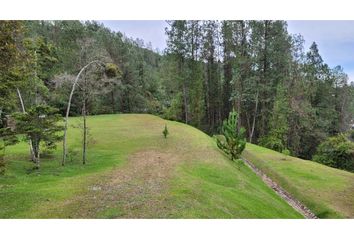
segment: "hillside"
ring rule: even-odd
[[[88,162],[84,167],[81,163],[80,156],[81,137],[79,129],[74,127],[80,122],[80,118],[70,118],[69,147],[72,156],[65,167],[60,167],[61,147],[52,156],[43,158],[40,174],[31,170],[32,164],[27,160],[28,146],[24,143],[8,148],[7,153],[8,166],[6,175],[0,177],[0,218],[303,218],[269,188],[246,166],[242,162],[234,163],[227,159],[217,148],[213,139],[195,128],[178,122],[166,121],[156,116],[141,114],[96,115],[88,118],[91,138],[89,143]],[[166,122],[170,133],[167,139],[163,139],[162,132]]]
[[[312,210],[319,218],[354,218],[354,174],[346,171],[328,167],[318,163],[284,155],[274,151],[251,144],[247,144],[246,150],[243,153],[243,157],[250,161],[259,169],[268,175],[272,180],[277,182],[282,187]]]

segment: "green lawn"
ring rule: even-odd
[[[250,169],[241,163],[234,163],[227,159],[217,148],[213,139],[200,131],[184,124],[165,120],[155,116],[144,114],[119,114],[88,117],[88,123],[92,137],[89,147],[87,165],[83,166],[80,159],[81,138],[79,129],[72,127],[79,122],[81,118],[71,118],[68,131],[69,149],[79,152],[64,168],[60,166],[62,149],[60,144],[53,157],[42,159],[42,166],[40,172],[32,172],[32,164],[28,160],[28,146],[24,143],[7,148],[7,161],[8,165],[6,175],[0,177],[0,218],[151,218],[303,218],[261,181]],[[166,140],[161,133],[166,122],[170,133]]]
[[[286,156],[277,152],[251,144],[247,144],[246,150],[244,151],[243,156],[250,161],[257,167],[262,170],[271,178],[279,184],[313,211],[320,218],[354,218],[354,174],[333,168],[310,161],[304,160],[298,158]]]

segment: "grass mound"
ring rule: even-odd
[[[144,114],[120,114],[110,115],[92,116],[88,118],[88,124],[92,138],[88,147],[88,161],[84,167],[81,163],[81,132],[76,128],[71,127],[80,123],[81,118],[71,118],[69,124],[68,143],[72,156],[65,167],[60,166],[62,150],[60,145],[52,157],[43,158],[40,172],[30,170],[33,164],[28,161],[28,147],[25,142],[11,147],[7,151],[7,160],[8,166],[6,175],[0,177],[0,218],[7,218],[301,218],[302,216],[294,210],[261,181],[249,168],[241,163],[235,163],[226,158],[217,148],[214,140],[197,129],[181,123],[164,120],[155,116]],[[161,133],[166,123],[170,134],[165,139]]]

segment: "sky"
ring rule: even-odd
[[[354,82],[354,21],[317,21],[295,20],[293,21],[288,21],[288,32],[294,34],[300,34],[304,37],[305,43],[305,50],[307,51],[312,42],[316,42],[323,60],[331,67],[341,65],[349,76],[349,80]],[[138,20],[134,21],[130,20],[120,20],[118,21],[100,21],[107,27],[114,31],[119,31],[123,33],[128,37],[143,39],[145,43],[151,42],[153,49],[158,48],[161,52],[166,46],[165,28],[169,25],[164,21],[158,20]]]

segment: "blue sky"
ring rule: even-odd
[[[294,21],[288,21],[288,31],[291,33],[299,33],[305,38],[305,50],[307,50],[314,40],[318,45],[319,50],[323,59],[330,67],[334,67],[337,65],[341,65],[346,73],[348,74],[350,81],[354,81],[354,21],[309,21],[298,20]]]
[[[305,49],[306,51],[314,40],[317,44],[321,55],[323,59],[330,67],[334,67],[337,65],[341,65],[346,73],[348,74],[350,81],[354,81],[354,21],[313,21],[298,20],[294,21],[288,21],[288,29],[289,33],[299,33],[305,38]],[[162,51],[166,46],[166,42],[165,29],[167,25],[166,21],[156,20],[157,21],[151,20],[148,21],[140,20],[133,21],[129,20],[121,20],[117,21],[100,21],[106,26],[115,31],[119,31],[130,37],[143,39],[145,43],[151,42],[154,49],[157,48]]]

